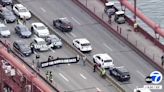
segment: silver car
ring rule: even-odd
[[[10,33],[11,35],[10,31],[5,24],[0,23],[0,36],[3,37],[10,37]]]

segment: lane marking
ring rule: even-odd
[[[84,75],[80,73],[80,75],[83,79],[87,79]]]
[[[76,37],[77,37],[75,34],[71,32],[70,34],[75,38]]]
[[[101,89],[100,88],[96,88],[97,90],[97,91],[101,92]]]
[[[138,70],[136,72],[144,78],[146,78],[146,77],[143,73]]]
[[[59,74],[65,81],[69,82],[69,81],[63,74],[59,73]]]
[[[44,12],[46,12],[46,10],[45,9],[41,7],[40,9]]]
[[[104,43],[104,46],[110,50],[111,52],[112,50],[108,45]]]
[[[81,23],[73,17],[71,17],[76,23],[80,25]]]

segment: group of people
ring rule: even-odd
[[[53,82],[53,78],[52,71],[46,71],[46,79],[50,81],[52,83]]]

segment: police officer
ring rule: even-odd
[[[53,80],[52,73],[50,70],[49,77],[49,81],[52,83]]]
[[[46,74],[46,79],[50,78],[49,77],[49,71],[47,69]]]
[[[103,68],[102,67],[101,74],[102,78],[104,78],[106,74],[106,70]]]

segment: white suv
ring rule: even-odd
[[[0,36],[5,37],[9,37],[11,33],[10,32],[10,31],[5,24],[0,23]]]
[[[48,28],[42,23],[38,22],[36,23],[32,23],[31,26],[31,31],[35,33],[38,37],[46,37],[50,34]]]
[[[105,54],[99,54],[93,55],[93,59],[94,63],[100,64],[101,66],[101,68],[109,68],[114,66],[113,61],[113,60],[108,54],[104,53]]]
[[[73,45],[81,51],[84,52],[88,52],[92,51],[92,48],[90,42],[85,38],[81,38],[79,39],[74,39],[73,41]]]
[[[34,46],[35,50],[40,51],[48,51],[49,50],[49,46],[47,46],[47,44],[43,38],[34,38],[34,41],[30,44]]]

